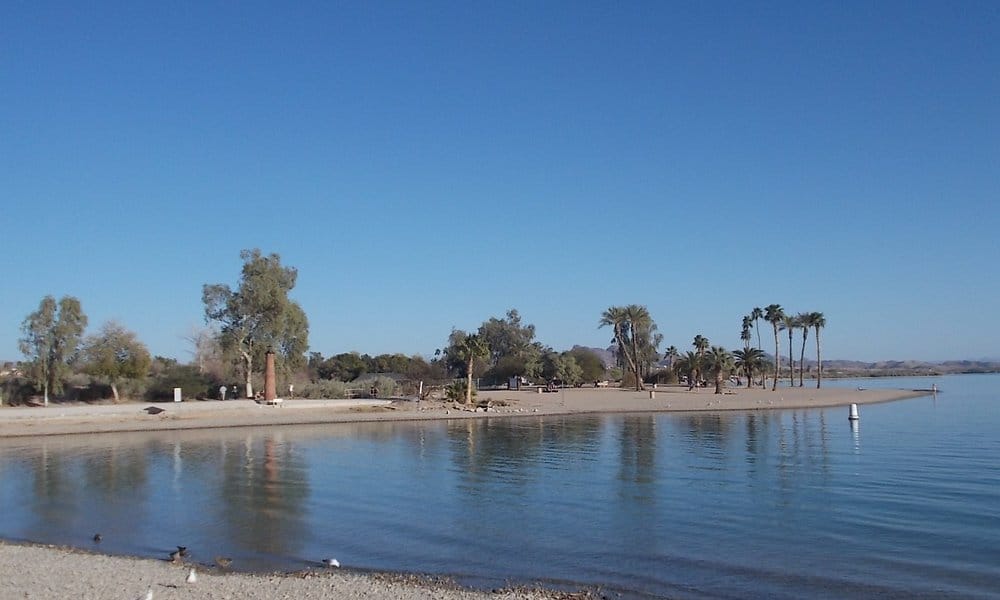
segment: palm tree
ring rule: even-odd
[[[675,367],[678,373],[683,373],[688,377],[689,390],[696,389],[698,381],[700,380],[700,374],[702,366],[702,361],[698,354],[692,351],[688,351],[677,360]]]
[[[666,349],[665,353],[665,357],[668,361],[668,369],[672,370],[674,365],[674,361],[679,357],[679,351],[675,346],[671,345]]]
[[[753,374],[759,368],[763,370],[763,364],[765,356],[765,352],[757,348],[744,348],[746,349],[734,351],[733,354],[735,358],[735,367],[740,370],[746,375],[748,383],[748,388],[751,388],[753,383]]]
[[[709,346],[709,342],[708,338],[706,338],[699,334],[694,337],[693,342],[693,346],[697,352],[700,358],[704,358],[705,353]]]
[[[466,366],[466,377],[465,400],[466,404],[471,404],[473,389],[472,382],[474,367],[474,361],[484,359],[489,356],[489,348],[485,340],[477,334],[466,334],[463,336],[457,336],[456,342],[453,347],[456,358],[460,359]]]
[[[822,374],[822,364],[820,354],[820,329],[825,327],[826,321],[824,314],[821,312],[812,312],[809,316],[809,320],[811,325],[815,330],[816,349],[817,361],[817,389],[820,389]]]
[[[754,323],[754,327],[756,331],[757,337],[757,348],[762,350],[759,331],[759,325],[758,323],[761,318],[764,318],[764,311],[759,307],[754,307],[751,312],[750,316]]]
[[[789,352],[789,387],[794,387],[794,371],[793,348],[793,337],[795,329],[799,326],[796,317],[791,315],[784,315],[780,325],[781,329],[787,331],[789,340],[788,350]]]
[[[798,313],[795,318],[798,325],[802,331],[802,343],[800,352],[799,371],[799,388],[804,386],[803,378],[804,376],[804,352],[809,330],[812,325],[811,320],[812,313]]]
[[[734,364],[733,355],[724,348],[720,346],[712,346],[705,356],[705,367],[712,373],[715,383],[715,394],[721,394],[724,379],[734,368]]]
[[[771,304],[766,307],[765,311],[764,319],[768,322],[772,324],[774,333],[775,351],[775,358],[774,377],[772,387],[772,391],[776,391],[777,381],[780,371],[780,348],[778,334],[779,325],[783,320],[785,316],[783,309],[779,304]]]
[[[747,316],[743,316],[743,325],[741,331],[740,338],[744,345],[744,349],[750,348],[750,342],[752,338],[751,334],[752,320]]]
[[[613,327],[614,341],[618,347],[619,354],[624,356],[630,370],[635,376],[636,391],[644,390],[642,380],[642,368],[651,360],[655,360],[656,353],[655,348],[662,340],[662,336],[656,333],[657,327],[646,307],[632,304],[625,307],[609,307],[602,315],[599,327],[609,326]]]

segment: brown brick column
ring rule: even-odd
[[[272,402],[276,397],[275,366],[275,356],[273,351],[268,350],[266,354],[265,380],[264,387],[264,398],[265,402]]]

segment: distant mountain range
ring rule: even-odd
[[[1000,360],[988,359],[979,360],[955,360],[943,361],[891,360],[871,362],[844,360],[823,360],[824,376],[833,377],[874,376],[900,376],[935,375],[977,373],[1000,373]],[[607,368],[615,365],[614,346],[600,348],[575,345],[573,349],[582,348],[593,352],[599,356]],[[806,371],[814,370],[816,362],[806,359]],[[663,359],[657,365],[664,368],[669,363]],[[768,355],[768,360],[773,362],[773,355]]]

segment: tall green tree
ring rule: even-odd
[[[783,308],[778,304],[771,304],[766,307],[764,317],[766,321],[772,324],[774,334],[775,352],[774,374],[772,387],[772,391],[776,391],[777,381],[780,375],[780,347],[778,333],[780,324],[783,322],[785,315]]]
[[[490,348],[484,339],[477,334],[469,334],[460,330],[453,330],[449,339],[450,343],[446,351],[448,358],[461,362],[464,366],[466,381],[466,405],[471,403],[473,392],[472,380],[476,361],[487,360],[490,354]]]
[[[50,394],[60,394],[62,390],[62,380],[70,371],[69,363],[76,355],[83,332],[87,324],[87,316],[83,313],[79,299],[71,296],[64,296],[57,303],[53,296],[47,295],[41,301],[38,310],[28,315],[21,325],[22,337],[19,341],[19,350],[26,356],[28,366],[27,373],[32,382],[43,390],[44,405],[48,406]]]
[[[820,352],[820,329],[824,328],[826,324],[826,320],[824,314],[821,312],[813,312],[809,314],[809,321],[815,332],[815,336],[817,363],[817,389],[819,389],[821,385],[822,375],[822,364]]]
[[[206,321],[218,323],[220,345],[224,353],[234,357],[240,365],[245,382],[246,397],[253,398],[252,376],[256,368],[262,370],[264,355],[269,348],[275,352],[279,369],[286,373],[303,366],[305,359],[304,355],[308,348],[308,320],[300,305],[288,297],[296,282],[298,270],[282,265],[278,254],[263,255],[259,249],[241,251],[243,264],[239,286],[235,291],[225,284],[206,284],[203,288],[203,299]]]
[[[84,361],[84,369],[88,374],[107,381],[111,387],[113,398],[116,403],[120,401],[118,386],[122,380],[145,378],[149,373],[152,359],[146,346],[139,341],[135,333],[112,320],[103,325],[100,332],[85,339],[82,353]]]
[[[582,381],[598,381],[605,378],[606,374],[606,369],[604,364],[599,355],[591,350],[583,347],[575,347],[565,354],[573,358],[581,370],[580,376]]]
[[[705,354],[704,359],[706,367],[713,377],[715,385],[715,394],[721,394],[724,380],[735,368],[733,355],[723,347],[719,346],[713,346]]]
[[[503,381],[512,376],[535,377],[541,369],[542,346],[535,339],[535,326],[531,324],[523,324],[521,317],[517,310],[513,308],[507,311],[505,318],[492,317],[481,324],[477,333],[485,342],[491,351],[488,360],[489,371],[484,377],[498,381]]]
[[[613,341],[617,346],[619,354],[624,358],[630,372],[634,374],[636,391],[642,391],[643,387],[642,373],[657,356],[656,346],[662,341],[662,336],[657,333],[657,327],[646,307],[634,304],[622,307],[610,307],[602,314],[599,327],[611,326],[613,331]]]

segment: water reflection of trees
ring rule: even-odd
[[[569,456],[579,457],[598,450],[600,431],[600,419],[596,417],[540,417],[536,419],[469,419],[449,421],[446,429],[453,462],[465,483],[474,485],[499,477],[503,482],[523,485],[535,480],[538,466],[544,464],[564,467],[560,460]]]
[[[621,486],[619,490],[620,496],[643,502],[650,502],[654,499],[655,483],[657,477],[656,466],[656,419],[651,414],[641,416],[623,416],[619,441],[620,453],[618,480]]]
[[[133,503],[136,499],[136,495],[145,496],[150,448],[131,445],[116,444],[99,453],[92,453],[84,457],[82,461],[83,477],[88,489],[113,502],[124,497],[132,498]]]
[[[61,451],[52,449],[47,441],[43,440],[40,445],[39,452],[30,458],[28,462],[32,475],[33,498],[29,500],[31,510],[38,518],[38,525],[43,529],[55,528],[68,529],[72,527],[74,516],[71,504],[75,498],[74,493],[76,485],[71,475],[72,464]]]
[[[293,445],[284,441],[280,432],[264,434],[258,438],[248,435],[243,441],[224,440],[221,446],[221,463],[222,481],[217,502],[222,522],[229,530],[226,537],[248,550],[283,555],[289,555],[305,535],[304,505],[310,491],[305,461],[294,451]]]

